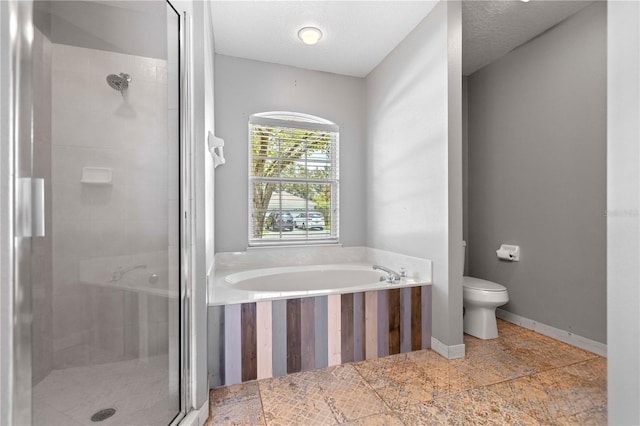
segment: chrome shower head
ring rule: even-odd
[[[129,84],[132,80],[129,74],[121,73],[119,75],[111,74],[106,77],[106,80],[109,86],[118,91],[124,96],[124,92],[128,89]]]

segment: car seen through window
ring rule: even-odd
[[[306,213],[302,212],[295,216],[294,219],[295,228],[304,229],[318,229],[323,230],[325,226],[325,222],[323,214],[319,212],[310,212]]]

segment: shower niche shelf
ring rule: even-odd
[[[112,185],[112,168],[96,167],[83,167],[82,172],[81,183],[91,185]]]

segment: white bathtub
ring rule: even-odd
[[[371,266],[355,265],[338,265],[319,265],[283,267],[258,269],[231,274],[225,277],[225,281],[237,289],[258,292],[262,291],[281,292],[296,291],[333,290],[378,283],[386,274],[373,270]]]
[[[431,283],[411,278],[403,278],[400,282],[390,283],[379,279],[387,274],[372,269],[372,264],[359,264],[338,264],[278,267],[246,270],[217,275],[213,289],[213,297],[209,305],[218,305],[280,299],[369,291],[395,287],[400,288]]]

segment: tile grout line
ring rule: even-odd
[[[524,375],[490,384],[487,384],[474,388],[479,389],[483,388],[492,394],[508,402],[503,396],[490,388],[500,384],[511,382],[525,378],[533,378],[533,377],[544,373],[548,373],[556,370],[592,361],[601,358],[605,358],[594,353],[595,357],[594,357],[579,361],[577,361],[543,370],[538,371],[530,374]],[[595,409],[602,409],[606,410],[606,407],[601,407],[594,404],[590,409],[570,414],[573,416],[580,414],[587,413]],[[540,419],[534,414],[527,414],[536,420],[544,424],[545,419]],[[551,393],[546,394],[551,398],[553,402],[557,404],[557,398]],[[566,418],[571,417],[564,413],[560,418]],[[595,402],[588,398],[592,403]]]
[[[530,373],[524,374],[490,383],[479,385],[474,385],[466,389],[462,389],[457,391],[440,395],[432,395],[432,398],[428,401],[420,401],[409,405],[413,406],[416,405],[425,404],[429,402],[453,397],[460,394],[478,389],[484,389],[501,398],[503,397],[488,388],[497,385],[522,379],[526,377],[530,377],[562,368],[595,360],[603,357],[593,353],[593,356],[582,360],[575,361],[565,364],[550,367],[550,368],[540,368],[531,367],[535,370]],[[371,385],[364,377],[359,369],[354,366],[354,367],[363,380],[392,412],[397,416],[399,412],[392,408],[382,396]],[[468,376],[464,371],[462,371],[454,365],[451,366],[459,372],[459,373]],[[447,364],[451,365],[451,360],[446,360]],[[533,417],[537,420],[540,421],[537,417]],[[573,413],[574,415],[581,413]],[[403,424],[405,423],[401,420],[400,420]]]
[[[369,387],[388,409],[390,411],[389,412],[393,413],[398,420],[404,425],[406,425],[406,423],[401,419],[398,416],[399,413],[394,410],[387,402],[377,391],[364,377],[359,369],[354,365],[354,368],[367,386]],[[362,419],[366,418],[372,416],[364,416],[366,417],[362,417]],[[368,360],[364,360],[362,361],[366,361]]]
[[[258,380],[257,379],[256,384],[258,388],[258,395],[260,400],[260,404],[263,420],[264,418],[264,426],[268,426],[268,424],[266,414],[264,410],[264,405],[262,395],[262,390],[260,384],[262,380]]]

